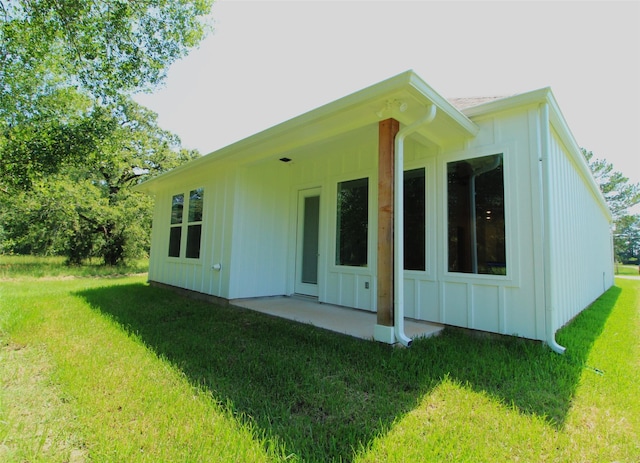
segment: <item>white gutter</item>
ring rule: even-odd
[[[394,180],[394,302],[394,330],[396,341],[407,347],[411,345],[412,340],[406,336],[404,329],[404,180],[404,139],[423,125],[431,123],[436,115],[436,104],[431,104],[427,114],[410,125],[402,129],[396,134],[395,141]]]
[[[541,104],[541,119],[540,123],[541,137],[541,158],[543,206],[544,238],[543,242],[544,252],[544,291],[546,339],[549,347],[555,352],[559,354],[565,354],[566,348],[558,344],[555,339],[555,333],[557,330],[555,320],[555,309],[554,304],[555,284],[552,277],[551,264],[551,258],[554,244],[551,237],[552,221],[552,211],[553,203],[550,198],[551,186],[551,176],[549,171],[550,139],[550,129],[549,104],[546,102]]]

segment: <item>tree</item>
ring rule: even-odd
[[[630,183],[628,178],[621,173],[613,170],[615,166],[602,159],[594,159],[594,154],[590,151],[581,148],[582,153],[587,161],[596,181],[600,188],[615,219],[627,214],[630,208],[640,203],[640,184],[634,184]]]
[[[582,153],[587,161],[596,181],[607,202],[613,216],[615,229],[614,236],[614,250],[617,261],[624,262],[633,262],[637,264],[640,250],[640,216],[628,213],[632,207],[640,203],[640,184],[632,184],[622,173],[615,171],[613,165],[602,159],[594,159],[594,154],[582,148]]]
[[[90,0],[36,0],[8,1],[0,0],[0,188],[5,191],[11,188],[27,188],[44,175],[54,174],[64,167],[65,161],[73,162],[81,159],[104,128],[96,124],[102,121],[99,113],[102,108],[116,106],[133,92],[149,90],[162,81],[170,64],[182,57],[203,38],[208,28],[203,19],[210,11],[211,0],[142,0],[134,2],[119,0],[108,1]]]
[[[118,105],[94,109],[89,118],[94,127],[90,132],[92,136],[82,149],[85,156],[82,163],[67,164],[61,172],[34,181],[29,190],[16,189],[10,194],[4,195],[0,211],[3,226],[0,230],[0,247],[5,252],[51,254],[65,254],[70,263],[79,263],[91,255],[101,256],[105,264],[116,265],[128,257],[137,257],[148,251],[151,222],[151,200],[147,196],[132,192],[131,187],[148,177],[171,169],[198,156],[197,152],[180,149],[178,137],[157,127],[157,115],[129,99]]]
[[[92,104],[91,99],[72,89],[59,89],[49,95],[39,97],[37,110],[31,111],[28,118],[20,118],[5,126],[0,134],[0,181],[4,192],[14,189],[30,189],[32,184],[55,174],[66,165],[73,165],[81,162],[95,152],[99,143],[113,127],[114,121],[103,118],[106,108]]]
[[[108,137],[100,145],[93,158],[76,175],[86,175],[102,202],[99,208],[88,208],[78,212],[81,218],[101,239],[101,254],[106,264],[115,265],[123,259],[129,246],[143,238],[148,240],[151,223],[150,199],[131,191],[131,187],[151,175],[162,173],[198,156],[197,151],[179,150],[179,138],[159,128],[156,123],[157,115],[130,100],[109,114],[104,114],[104,119],[116,122]]]
[[[614,244],[615,254],[619,262],[638,265],[640,262],[640,215],[627,215],[620,218],[616,223],[616,229],[614,235]]]
[[[202,18],[210,13],[212,0],[140,0],[133,2],[122,0],[103,1],[95,0],[23,0],[19,1],[0,1],[0,61],[3,70],[22,71],[22,75],[31,75],[42,78],[40,88],[61,82],[82,87],[95,96],[105,97],[152,88],[163,79],[169,65],[182,57],[204,37],[207,27]],[[20,85],[10,75],[2,74],[9,86],[2,89],[2,96],[17,97],[12,85]],[[55,64],[54,72],[47,74],[42,62],[48,66]]]

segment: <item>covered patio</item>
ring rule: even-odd
[[[278,317],[312,325],[321,328],[359,338],[369,340],[374,340],[374,329],[377,322],[377,313],[318,302],[316,298],[296,295],[292,296],[281,296],[238,299],[231,300],[229,304]],[[409,319],[405,319],[405,333],[413,339],[423,337],[437,336],[443,329],[442,325]]]

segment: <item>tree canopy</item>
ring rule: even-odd
[[[150,90],[162,81],[170,64],[182,57],[203,38],[208,29],[205,19],[210,10],[212,0],[162,0],[118,1],[36,0],[0,1],[0,188],[28,188],[42,177],[56,173],[66,162],[74,163],[95,149],[95,142],[108,127],[101,125],[107,121],[100,115],[107,107],[110,112],[126,103],[128,97],[135,92]]]
[[[106,264],[116,265],[128,257],[140,257],[148,251],[151,222],[151,200],[147,196],[132,192],[131,187],[146,178],[169,170],[198,156],[197,152],[180,149],[179,139],[174,135],[157,127],[156,114],[128,99],[125,104],[115,107],[101,107],[94,110],[90,119],[94,126],[90,132],[90,140],[82,149],[84,157],[81,163],[68,163],[57,173],[35,179],[29,189],[13,189],[10,194],[0,195],[0,251],[30,254],[65,254],[70,263],[78,263],[90,256],[101,256]]]
[[[614,170],[614,166],[605,160],[595,158],[593,152],[581,149],[583,154],[606,201],[613,216],[615,228],[614,235],[614,250],[616,259],[621,262],[628,263],[638,263],[640,248],[640,216],[629,213],[632,208],[640,203],[640,184],[633,184],[621,173]]]
[[[126,92],[150,89],[163,79],[169,65],[183,56],[202,39],[207,29],[203,19],[211,9],[211,0],[140,0],[133,2],[125,0],[102,1],[98,0],[24,0],[20,1],[0,1],[0,61],[3,71],[2,97],[21,98],[20,93],[14,91],[20,83],[11,77],[16,73],[37,78],[22,83],[32,87],[26,96],[43,93],[49,85],[57,86],[62,82],[69,85],[79,85],[95,96],[108,97]]]
[[[148,246],[150,223],[150,199],[131,191],[130,187],[147,176],[163,172],[195,157],[199,153],[181,149],[178,138],[158,127],[155,114],[131,100],[132,93],[154,89],[163,79],[170,64],[179,59],[200,42],[208,30],[206,19],[211,7],[211,0],[83,0],[0,0],[0,216],[0,252],[49,253],[66,255],[72,263],[92,255],[100,255],[107,264],[116,264],[126,257],[143,254]]]
[[[589,165],[594,177],[602,192],[614,218],[618,218],[627,214],[629,209],[640,203],[640,184],[636,184],[630,183],[629,178],[625,177],[622,173],[614,170],[614,165],[603,159],[594,158],[594,153],[583,148],[582,152]]]

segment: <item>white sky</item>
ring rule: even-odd
[[[188,57],[172,66],[165,86],[151,95],[139,95],[135,99],[158,113],[160,126],[179,135],[185,147],[196,148],[205,154],[353,92],[411,68],[444,97],[508,95],[550,86],[578,143],[599,158],[605,158],[634,182],[640,181],[640,1],[565,2],[403,1],[263,1],[219,0],[212,9],[215,31]]]

